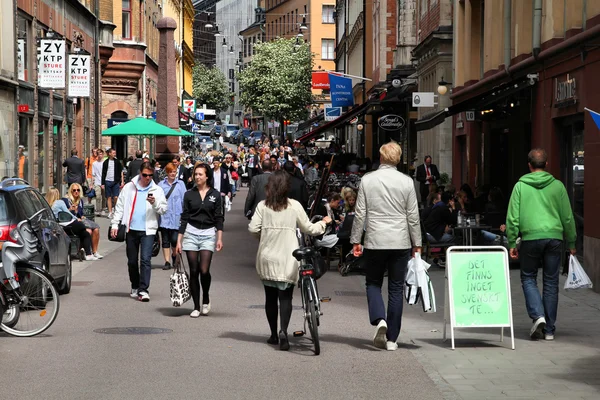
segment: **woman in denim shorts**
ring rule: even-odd
[[[190,269],[190,286],[191,294],[194,304],[194,309],[190,316],[195,319],[201,315],[208,315],[211,308],[209,293],[211,281],[210,266],[214,250],[219,251],[223,248],[222,235],[224,219],[221,193],[213,188],[213,171],[206,163],[197,163],[193,170],[195,186],[185,193],[183,200],[183,210],[180,220],[180,225],[176,253],[185,251]],[[200,285],[202,289],[202,303],[200,303]]]

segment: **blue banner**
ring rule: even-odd
[[[330,91],[332,107],[341,107],[352,106],[354,105],[354,101],[352,89],[352,79],[331,74],[329,74]]]
[[[584,109],[588,111],[589,111],[598,129],[600,129],[600,114],[591,110],[587,108]]]

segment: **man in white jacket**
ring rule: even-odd
[[[364,176],[361,182],[357,197],[355,212],[350,241],[353,245],[354,255],[358,257],[362,254],[361,240],[364,231],[364,255],[367,267],[366,274],[367,295],[370,321],[373,326],[377,326],[374,341],[374,346],[392,351],[398,349],[397,340],[400,332],[403,307],[403,292],[406,268],[412,253],[421,251],[421,236],[418,204],[413,182],[410,177],[397,171],[396,166],[400,163],[402,151],[400,146],[394,141],[383,145],[380,149],[380,165],[379,169]],[[388,302],[387,315],[381,292],[384,276],[387,269],[388,275]]]
[[[163,190],[153,182],[154,171],[150,162],[143,162],[140,168],[140,173],[124,186],[119,196],[111,224],[111,236],[116,237],[118,230],[119,224],[124,224],[126,228],[126,248],[131,286],[131,297],[136,298],[140,301],[146,302],[150,300],[148,291],[151,275],[151,261],[153,244],[158,228],[158,216],[164,214],[167,210],[167,201]]]

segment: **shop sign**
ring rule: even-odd
[[[392,131],[398,130],[403,128],[405,124],[405,120],[400,116],[392,114],[381,116],[378,121],[378,126],[382,129]]]
[[[69,54],[69,74],[68,97],[90,97],[90,61],[91,59],[89,55],[79,54]]]
[[[29,105],[27,104],[19,104],[18,107],[18,112],[20,113],[24,113],[29,112]]]
[[[312,89],[318,89],[329,90],[330,86],[328,72],[324,71],[321,71],[317,72],[312,72]]]
[[[338,76],[333,74],[329,74],[330,91],[331,103],[333,107],[339,107],[354,106],[354,99],[352,89],[352,79]]]
[[[25,81],[26,79],[25,68],[25,40],[23,39],[18,39],[17,44],[17,59],[18,75],[18,79],[21,80]]]
[[[40,87],[53,89],[64,89],[66,80],[65,72],[66,68],[66,63],[65,50],[66,44],[64,40],[41,40],[39,49],[38,58],[39,84]]]
[[[130,119],[122,118],[112,118],[107,120],[107,128],[110,128],[114,126],[119,125],[123,123],[128,121]]]
[[[196,111],[196,100],[183,100],[183,107],[184,112],[194,114]]]
[[[555,102],[554,107],[558,108],[565,107],[572,105],[577,103],[577,90],[576,79],[567,74],[566,79],[561,81],[558,77],[555,80]]]
[[[342,107],[334,107],[333,108],[331,104],[325,104],[324,107],[324,120],[327,121],[332,121],[338,118],[342,115]]]

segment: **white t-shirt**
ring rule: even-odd
[[[102,169],[103,165],[103,161],[95,161],[92,165],[92,173],[94,184],[95,185],[100,186],[101,184]]]
[[[108,165],[106,177],[105,181],[114,182],[115,180],[115,160],[112,160],[108,159]]]

